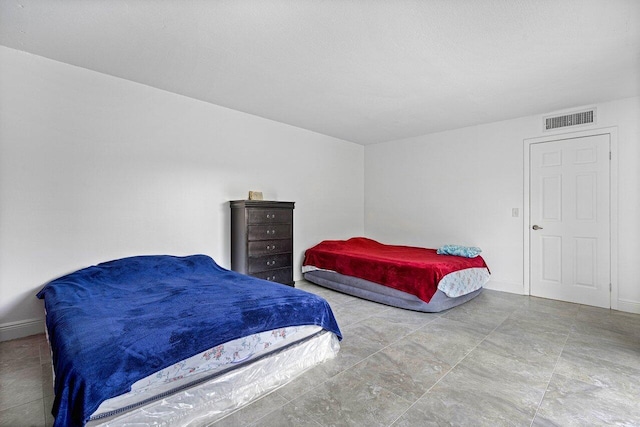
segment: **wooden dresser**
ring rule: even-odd
[[[294,287],[293,272],[293,216],[294,202],[261,201],[253,200],[239,200],[230,202],[231,212],[231,269],[238,272],[259,278],[284,284]]]

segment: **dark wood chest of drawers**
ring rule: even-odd
[[[259,278],[284,284],[294,286],[293,273],[293,216],[294,202],[259,201],[251,200],[230,201],[231,213],[231,269],[238,272]]]

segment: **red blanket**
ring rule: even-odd
[[[415,295],[425,302],[429,302],[436,291],[439,281],[449,273],[473,267],[488,268],[482,257],[469,258],[447,255],[438,255],[435,249],[430,249],[405,246],[385,245],[373,240],[361,237],[356,237],[345,241],[335,240],[324,241],[306,251],[303,264],[337,272],[341,274],[356,277],[380,284]]]

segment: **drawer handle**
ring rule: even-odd
[[[266,248],[268,250],[272,250],[276,249],[276,246],[274,245],[267,245]]]
[[[273,276],[267,277],[266,280],[269,281],[274,281],[276,280],[276,276],[275,275]]]
[[[266,218],[269,219],[275,219],[275,214],[266,214]]]
[[[272,261],[266,261],[266,265],[268,266],[272,266],[276,264],[276,261],[274,260],[270,260]]]
[[[271,234],[275,234],[276,232],[276,230],[274,229],[272,230],[266,230],[266,232],[268,235]]]

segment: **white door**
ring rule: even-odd
[[[530,144],[530,273],[531,295],[600,307],[610,308],[610,143],[608,134]]]

